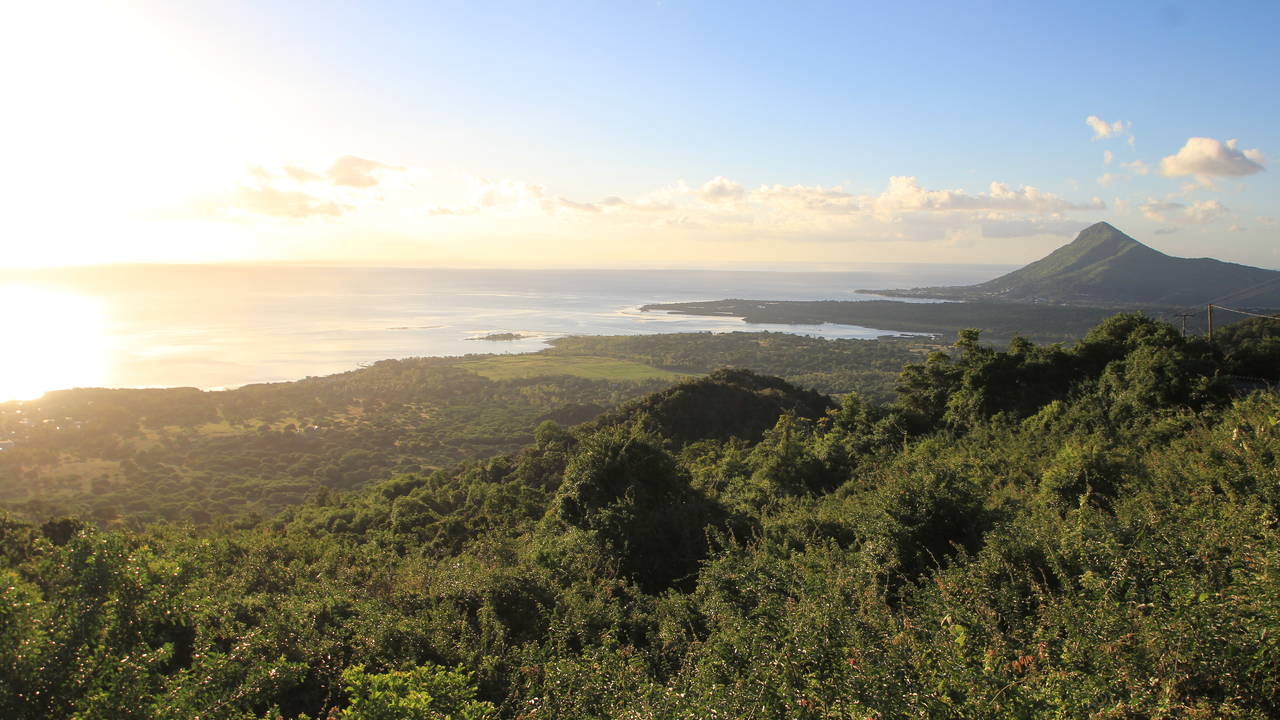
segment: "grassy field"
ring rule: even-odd
[[[568,375],[597,380],[622,381],[640,381],[654,379],[678,380],[691,374],[658,369],[641,363],[628,360],[589,356],[563,356],[536,354],[485,357],[481,359],[461,361],[458,366],[492,380],[561,375]]]

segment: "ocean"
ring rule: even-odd
[[[749,325],[736,318],[677,316],[638,310],[645,303],[745,298],[767,300],[874,300],[854,290],[982,282],[1012,268],[992,265],[877,265],[861,271],[825,272],[670,270],[492,270],[241,266],[128,266],[0,271],[0,321],[5,329],[4,352],[0,354],[0,400],[31,398],[49,390],[71,387],[195,387],[211,389],[337,373],[386,358],[537,351],[552,338],[576,334],[596,335],[769,329],[830,338],[869,338],[896,333],[894,329],[836,325]],[[524,335],[520,340],[492,341],[477,339],[496,332]]]

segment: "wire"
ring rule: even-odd
[[[1230,308],[1218,305],[1209,304],[1209,307],[1251,316],[1272,319],[1280,320],[1280,315],[1268,315]]]

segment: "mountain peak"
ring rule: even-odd
[[[1139,246],[1149,249],[1143,244],[1122,232],[1107,222],[1103,221],[1089,226],[1081,231],[1073,241],[1058,250],[1062,250],[1075,246],[1110,246],[1117,249],[1132,246]]]
[[[988,282],[968,287],[926,288],[879,293],[898,296],[975,300],[1044,301],[1070,304],[1124,306],[1185,306],[1205,304],[1226,297],[1245,298],[1256,307],[1280,307],[1280,272],[1208,259],[1188,259],[1169,256],[1134,239],[1106,222],[1098,222],[1082,230],[1074,240],[1031,264]]]
[[[1048,255],[1014,272],[978,286],[990,292],[1004,294],[1015,289],[1052,278],[1058,278],[1079,273],[1089,273],[1127,255],[1150,257],[1167,257],[1130,237],[1107,222],[1098,222],[1082,230],[1072,242],[1058,248]]]

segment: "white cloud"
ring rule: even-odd
[[[746,193],[744,187],[739,183],[729,180],[722,176],[717,176],[700,187],[697,192],[697,197],[706,202],[715,204],[716,203],[736,202],[743,199]]]
[[[1164,201],[1159,201],[1152,199],[1139,206],[1140,211],[1147,217],[1158,222],[1174,222],[1194,224],[1202,224],[1210,222],[1227,212],[1227,208],[1216,200],[1197,201],[1189,205],[1184,203]]]
[[[1103,154],[1104,165],[1110,165],[1114,158],[1114,153],[1110,150],[1105,150]]]
[[[875,213],[883,217],[910,211],[988,211],[1020,212],[1036,214],[1054,214],[1075,210],[1099,210],[1107,207],[1101,199],[1095,198],[1084,204],[1071,203],[1056,195],[1028,185],[1015,189],[1003,183],[992,182],[987,193],[969,194],[962,190],[927,190],[921,187],[915,177],[897,176],[891,178],[886,190],[869,202]]]
[[[1217,200],[1196,201],[1185,209],[1184,213],[1191,222],[1199,224],[1210,222],[1226,212],[1228,209]]]
[[[785,209],[826,213],[843,213],[856,212],[861,207],[858,198],[838,187],[828,189],[821,186],[805,186],[801,185],[787,186],[777,184],[762,186],[751,193],[752,199],[768,206]]]
[[[1247,176],[1264,170],[1262,163],[1264,158],[1260,150],[1254,149],[1241,151],[1235,138],[1225,142],[1203,137],[1193,137],[1188,139],[1182,148],[1174,155],[1165,157],[1161,162],[1161,173],[1166,176],[1182,176],[1193,175],[1199,178]]]
[[[1086,118],[1085,122],[1093,131],[1093,140],[1100,140],[1125,135],[1128,131],[1131,125],[1128,121],[1116,121],[1108,123],[1095,115],[1091,115]],[[1131,133],[1127,136],[1131,145],[1133,142],[1133,137]]]
[[[1108,172],[1098,177],[1097,182],[1102,186],[1107,187],[1117,181],[1127,179],[1127,176]]]
[[[553,219],[557,218],[603,232],[644,232],[643,228],[669,230],[699,230],[705,237],[725,239],[746,237],[841,242],[971,242],[982,236],[1004,239],[1042,235],[1069,236],[1085,226],[1091,218],[1072,219],[1071,214],[1104,210],[1108,205],[1099,198],[1077,201],[1031,186],[994,182],[977,193],[961,189],[931,189],[912,176],[892,177],[879,193],[855,193],[842,186],[763,184],[751,190],[723,176],[717,176],[697,187],[680,182],[632,198],[609,195],[591,201],[559,195],[541,185],[512,179],[494,180],[471,179],[468,200],[451,207],[433,206],[425,212],[439,216],[479,215]]]

